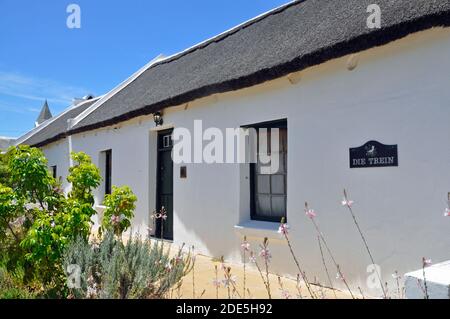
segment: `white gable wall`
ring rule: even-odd
[[[304,202],[308,201],[318,214],[317,220],[345,273],[355,288],[359,285],[368,293],[377,294],[366,287],[366,268],[370,262],[349,214],[340,204],[344,186],[356,203],[354,208],[384,279],[392,282],[391,274],[396,270],[402,273],[419,268],[423,255],[437,261],[448,259],[450,219],[443,217],[447,194],[450,190],[450,128],[448,124],[450,113],[450,92],[448,85],[450,78],[450,30],[437,29],[416,34],[382,47],[360,53],[358,68],[351,72],[346,69],[347,58],[338,59],[304,71],[300,83],[293,85],[285,78],[251,88],[204,99],[191,104],[187,110],[183,106],[164,110],[164,122],[177,127],[192,128],[194,119],[202,119],[204,127],[227,128],[283,118],[288,118],[288,216],[293,244],[305,269],[312,279],[315,275],[325,282],[315,231],[303,212]],[[179,179],[179,166],[174,166],[174,242],[195,245],[198,252],[216,257],[223,256],[233,261],[240,261],[239,244],[243,233],[255,240],[253,247],[265,236],[271,237],[274,271],[295,275],[296,271],[286,246],[275,231],[234,228],[249,220],[248,175],[244,166],[236,164],[187,164],[187,179]],[[136,213],[135,228],[144,231],[155,205],[156,134],[151,116],[146,116],[116,126],[72,136],[73,151],[86,151],[97,164],[101,150],[113,149],[113,185],[131,185],[139,200]],[[358,169],[349,169],[349,148],[359,146],[370,140],[377,140],[386,144],[398,144],[399,167]],[[50,161],[61,156],[52,143],[44,149]],[[263,223],[265,228],[276,230],[277,224]],[[261,228],[259,224],[253,222],[252,227]],[[332,275],[336,272],[329,264]]]

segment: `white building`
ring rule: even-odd
[[[369,294],[379,294],[367,284],[369,259],[350,215],[341,202],[344,187],[355,202],[354,209],[385,281],[392,282],[392,273],[397,270],[402,273],[420,268],[424,256],[437,262],[449,259],[450,237],[450,219],[443,216],[450,190],[450,89],[450,2],[445,0],[377,1],[381,11],[381,28],[369,28],[378,11],[366,12],[371,0],[308,0],[289,3],[171,57],[156,59],[104,96],[84,102],[45,122],[17,142],[41,147],[59,176],[65,178],[70,165],[69,151],[85,151],[103,171],[104,181],[95,198],[100,205],[109,185],[129,185],[138,197],[134,228],[144,233],[151,222],[150,214],[164,204],[170,214],[164,234],[178,244],[196,245],[196,252],[237,262],[241,262],[240,243],[246,235],[255,250],[264,237],[268,237],[273,256],[272,271],[295,276],[297,272],[286,244],[277,232],[281,215],[287,216],[292,242],[303,266],[311,278],[315,276],[326,283],[315,230],[303,211],[305,200],[317,213],[317,220],[342,269],[355,289],[359,286]],[[251,182],[256,175],[249,164],[175,164],[171,161],[167,136],[173,128],[188,128],[193,132],[194,120],[202,120],[203,128],[215,127],[223,130],[269,122],[280,124],[287,132],[287,168],[275,176],[260,176],[260,185]],[[351,168],[352,164],[363,164],[359,158],[351,158],[350,149],[364,145],[370,140],[395,146],[386,157],[380,147],[378,155],[362,152],[368,166],[370,156],[388,158],[377,160],[383,167]],[[156,127],[153,115],[161,111],[163,124]]]

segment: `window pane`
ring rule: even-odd
[[[270,130],[268,129],[263,128],[258,130],[258,154],[262,154],[264,155],[269,154],[270,150]]]
[[[271,214],[271,206],[270,195],[258,195],[256,196],[257,206],[257,215],[264,216],[270,216]]]
[[[279,194],[284,195],[285,193],[285,184],[284,179],[285,179],[284,175],[272,175],[271,178],[272,185],[272,189],[271,193],[274,194]]]
[[[279,169],[275,172],[279,174],[281,173],[285,173],[286,171],[286,158],[287,158],[286,154],[282,153],[276,153],[272,154],[272,158],[274,158],[276,156],[278,156],[278,161]]]
[[[286,216],[286,197],[284,196],[272,196],[272,203],[273,215],[276,216]]]
[[[278,221],[281,217],[286,216],[287,180],[287,121],[277,121],[272,123],[262,123],[257,130],[258,134],[257,151],[258,156],[252,172],[253,176],[253,201],[252,206],[254,210],[252,213],[254,218],[258,219]],[[270,150],[271,142],[274,138],[274,128],[278,128],[277,140],[278,144],[271,154]],[[276,161],[278,165],[277,167],[274,162],[269,162],[275,157],[277,157]],[[260,170],[264,167],[263,171]]]
[[[270,175],[257,175],[257,193],[261,193],[268,194],[270,193]]]

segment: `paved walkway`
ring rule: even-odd
[[[194,274],[195,290],[193,285],[193,272],[189,273],[183,280],[182,286],[179,290],[180,296],[177,296],[177,292],[173,292],[173,298],[180,297],[186,299],[193,299],[195,291],[195,298],[213,299],[217,297],[216,293],[216,289],[213,283],[215,276],[215,265],[218,265],[218,274],[219,280],[224,279],[224,272],[221,268],[221,263],[214,261],[210,257],[199,255],[196,258],[195,270]],[[268,298],[268,294],[263,283],[260,273],[255,269],[247,267],[246,276],[246,286],[249,291],[245,293],[245,298]],[[235,298],[244,298],[243,285],[243,265],[225,265],[231,267],[231,274],[236,277],[236,289],[239,294],[235,294]],[[351,298],[348,294],[339,291],[313,286],[313,290],[320,298],[343,299]],[[271,274],[269,275],[272,298],[277,299],[288,297],[282,291],[278,282],[278,276]],[[299,298],[299,294],[296,281],[288,278],[281,278],[284,290],[288,292],[291,298],[295,299]],[[228,290],[222,284],[218,292],[218,298],[228,298]],[[306,287],[303,283],[300,290],[303,298],[310,298]]]

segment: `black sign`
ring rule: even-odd
[[[377,167],[381,167],[398,166],[398,150],[397,145],[385,145],[380,143],[376,141],[370,141],[362,146],[355,148],[350,148],[350,168],[360,168]]]

